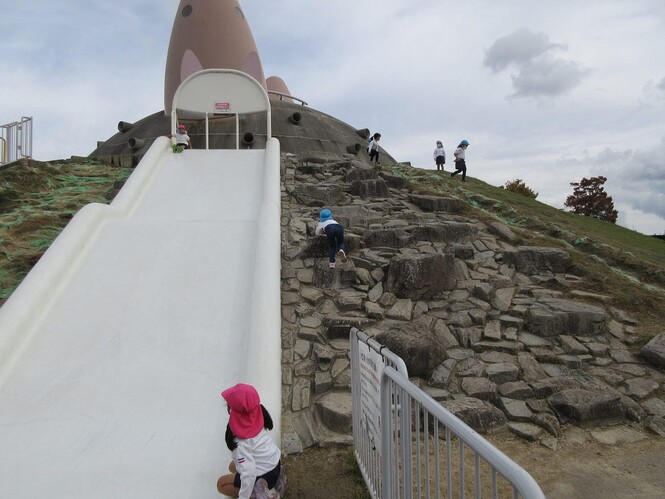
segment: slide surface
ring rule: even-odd
[[[0,497],[218,497],[215,480],[226,472],[230,456],[223,439],[228,417],[220,391],[239,382],[255,384],[275,423],[274,438],[279,443],[281,396],[279,274],[279,144],[272,138],[266,150],[193,150],[174,155],[166,138],[157,140],[111,205],[88,205],[74,218],[0,312]]]

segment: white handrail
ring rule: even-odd
[[[307,102],[297,97],[281,92],[271,90],[267,90],[269,95],[274,95],[278,96],[280,101],[281,101],[285,98],[289,98],[293,100],[299,101],[302,105],[307,106],[309,106]]]
[[[404,446],[409,445],[415,439],[420,446],[420,435],[421,409],[424,422],[425,443],[427,442],[429,429],[429,418],[432,417],[435,452],[431,459],[435,461],[432,467],[437,473],[434,485],[437,489],[437,498],[440,486],[438,474],[439,466],[438,438],[439,422],[446,428],[446,453],[448,470],[451,469],[450,456],[451,434],[460,440],[460,496],[464,498],[464,444],[476,453],[474,474],[477,498],[480,492],[480,459],[484,460],[492,469],[492,497],[497,497],[496,473],[501,474],[513,487],[513,497],[520,495],[526,499],[545,499],[544,494],[534,479],[525,470],[449,411],[392,367],[386,366],[381,375],[381,402],[382,460],[383,466],[381,497],[387,498],[398,497],[400,485],[404,488],[404,497],[410,497],[414,486],[421,487],[420,479],[414,484],[410,476],[399,481],[399,468],[406,472],[411,470],[411,452],[405,453]],[[429,451],[425,449],[426,464],[425,483],[429,488]],[[401,465],[396,462],[396,441],[401,450]],[[452,492],[450,471],[446,485],[449,498]],[[411,401],[416,402],[418,409],[414,416],[411,410]],[[421,470],[419,455],[415,470],[419,477]],[[416,426],[416,436],[413,435],[413,426]],[[411,416],[416,420],[412,426]]]

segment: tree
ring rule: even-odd
[[[574,188],[573,194],[567,197],[564,205],[570,208],[574,213],[592,217],[611,222],[616,223],[618,211],[614,209],[614,204],[612,198],[607,194],[602,186],[607,181],[607,177],[599,176],[588,179],[584,178],[579,182],[570,183]]]
[[[506,190],[517,193],[530,198],[537,199],[538,193],[533,191],[532,189],[525,184],[523,180],[519,179],[516,179],[511,181],[507,181],[504,186]]]

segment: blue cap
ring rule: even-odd
[[[332,214],[330,210],[326,208],[327,209],[322,209],[320,213],[320,222],[324,222],[332,219]]]
[[[459,145],[462,146],[467,145],[468,147],[469,143],[466,139],[465,139],[461,141]]]

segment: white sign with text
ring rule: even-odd
[[[381,453],[381,407],[380,376],[385,366],[384,360],[380,353],[373,350],[366,344],[359,343],[360,391],[361,413],[360,415],[361,424],[365,429],[371,445],[377,452]]]

